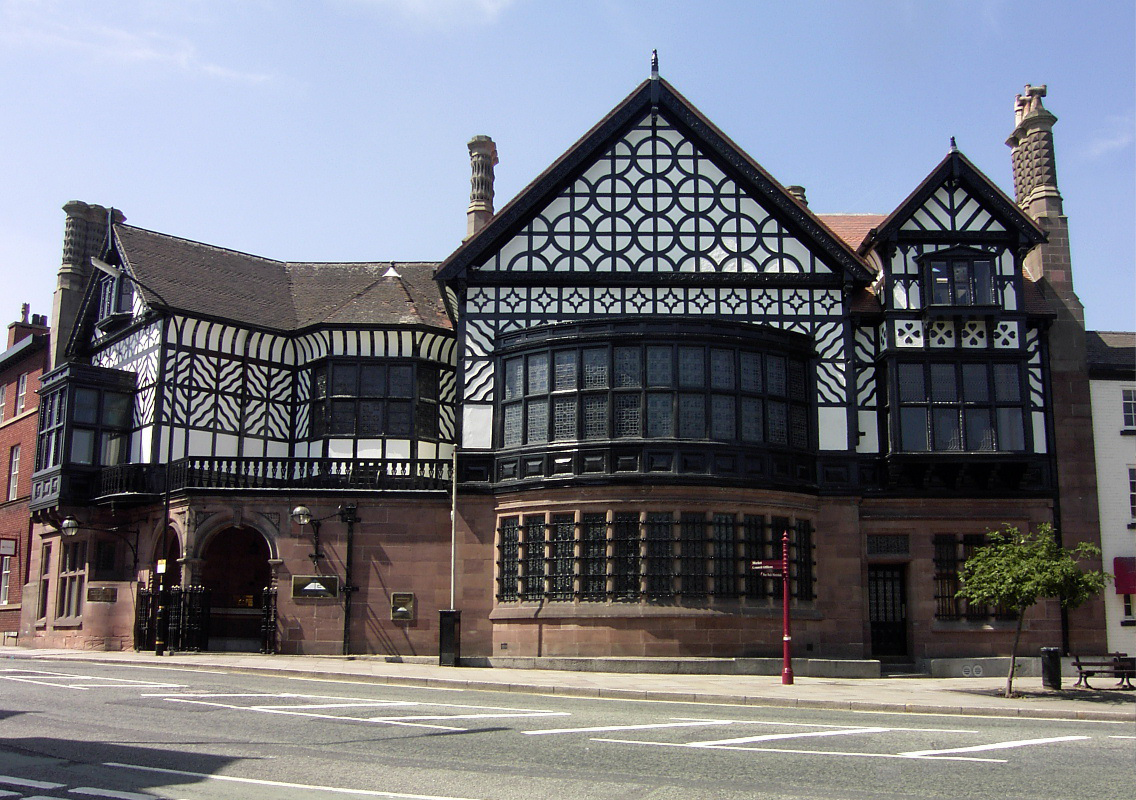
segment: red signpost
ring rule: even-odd
[[[790,685],[794,683],[794,679],[791,661],[791,644],[792,640],[791,629],[790,603],[789,550],[789,531],[785,530],[782,540],[782,559],[751,560],[750,569],[766,577],[781,577],[783,594],[783,658],[782,685]]]

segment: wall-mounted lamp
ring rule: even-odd
[[[319,518],[313,517],[310,509],[304,505],[298,505],[290,513],[291,520],[302,526],[312,525],[314,550],[310,557],[314,562],[324,557],[320,549],[320,526],[323,521],[336,517],[348,527],[345,547],[343,596],[344,604],[344,623],[342,651],[345,656],[350,652],[350,622],[352,593],[358,589],[352,582],[354,524],[360,521],[355,503],[340,505],[335,513]]]
[[[133,575],[132,580],[137,580],[137,573],[139,560],[138,553],[138,543],[139,531],[134,529],[106,528],[80,523],[73,515],[69,515],[61,521],[59,528],[64,537],[75,537],[81,528],[103,533],[109,533],[119,537],[131,550],[133,557]],[[131,533],[135,536],[133,543],[126,535]]]

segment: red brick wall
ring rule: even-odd
[[[35,459],[39,379],[45,369],[48,350],[44,341],[24,358],[0,371],[0,384],[5,385],[3,419],[0,423],[0,539],[16,541],[16,554],[13,558],[9,586],[8,603],[0,606],[0,632],[19,630],[30,530],[28,502]],[[12,449],[17,443],[20,447],[20,455],[16,499],[9,500],[10,461]],[[26,372],[28,376],[23,412],[16,413],[17,383],[20,376]],[[20,330],[22,340],[30,331]]]

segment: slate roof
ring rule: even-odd
[[[345,263],[284,262],[243,253],[122,224],[114,225],[116,250],[125,268],[141,282],[144,299],[150,304],[213,318],[229,319],[271,330],[292,331],[318,324],[417,325],[448,329],[452,327],[433,277],[437,262],[379,262]]]
[[[1095,378],[1136,379],[1136,332],[1088,331],[1086,335],[1087,358],[1090,376]]]

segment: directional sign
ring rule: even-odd
[[[766,576],[780,576],[784,569],[784,561],[780,559],[767,559],[765,560],[752,560],[750,563],[750,569]]]

